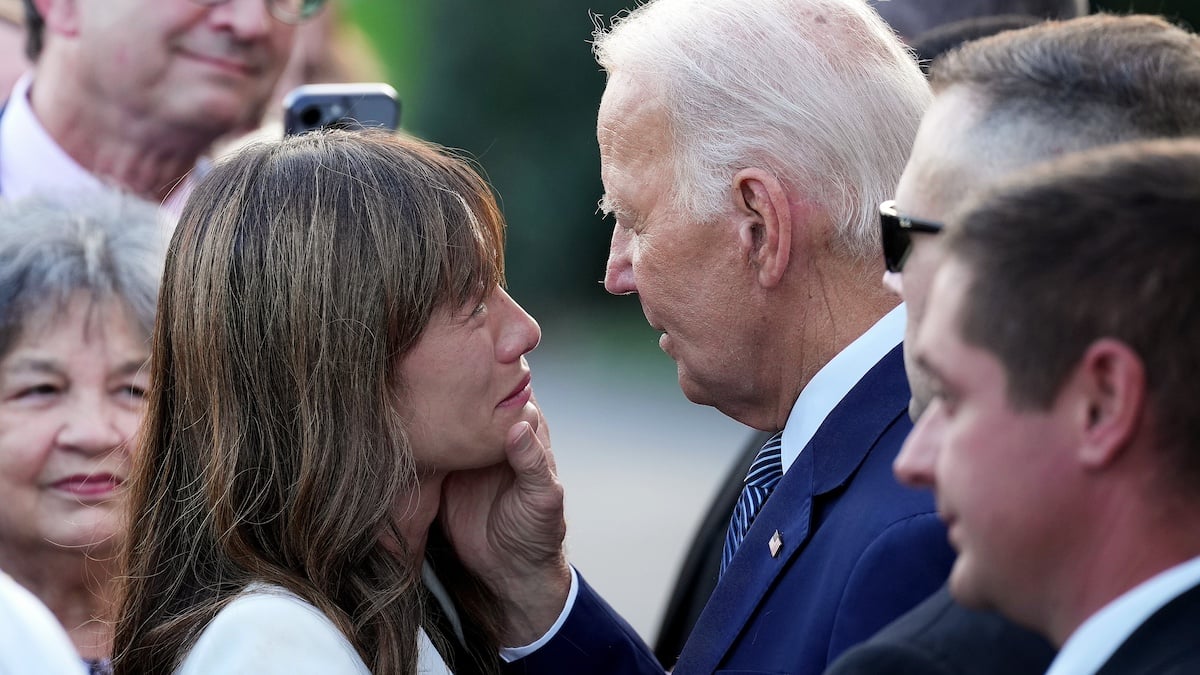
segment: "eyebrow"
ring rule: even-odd
[[[614,198],[610,197],[609,193],[603,193],[598,201],[597,206],[598,211],[607,216],[612,214],[618,210],[619,206]]]
[[[141,359],[133,358],[124,362],[113,371],[114,374],[119,375],[137,374],[143,370],[148,370],[149,366],[149,356]]]
[[[928,375],[937,380],[939,384],[943,384],[947,382],[937,366],[930,362],[928,358],[922,353],[918,353],[915,359],[915,363],[917,367]]]
[[[11,363],[3,368],[4,373],[34,373],[64,376],[65,372],[58,362],[52,360],[41,358],[22,357],[16,359]],[[148,357],[143,359],[132,358],[123,362],[113,370],[111,374],[120,376],[132,374],[136,374],[148,366]]]
[[[56,362],[45,359],[22,357],[15,360],[3,368],[4,372],[13,373],[31,372],[58,375],[62,375],[62,370]]]

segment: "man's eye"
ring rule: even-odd
[[[946,390],[941,388],[935,388],[931,394],[931,399],[938,401],[941,405],[944,412],[951,413],[954,411],[957,401],[956,397]]]

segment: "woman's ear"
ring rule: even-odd
[[[1084,466],[1094,469],[1102,469],[1113,463],[1132,442],[1143,417],[1146,394],[1146,380],[1144,364],[1141,359],[1127,344],[1112,338],[1102,338],[1091,344],[1085,352],[1072,376],[1071,386],[1077,398],[1077,413],[1082,442],[1079,447],[1079,459]]]
[[[789,264],[793,233],[793,222],[788,196],[782,184],[771,172],[755,167],[738,170],[733,179],[733,200],[737,217],[738,239],[744,256],[757,269],[758,283],[765,288],[774,287],[779,283]]]

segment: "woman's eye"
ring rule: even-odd
[[[51,396],[57,393],[58,389],[55,385],[49,384],[36,384],[19,390],[15,397],[19,399]]]
[[[472,310],[471,315],[473,317],[480,316],[486,312],[486,302],[481,302]]]
[[[122,395],[141,400],[146,398],[146,391],[143,387],[136,385],[127,385],[120,388],[120,392]]]

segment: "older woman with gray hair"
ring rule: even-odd
[[[150,337],[168,232],[153,206],[123,196],[96,196],[79,203],[30,200],[0,205],[0,568],[50,608],[93,673],[107,672],[111,653],[116,548],[123,531],[122,486],[129,470],[131,442],[143,414]]]

